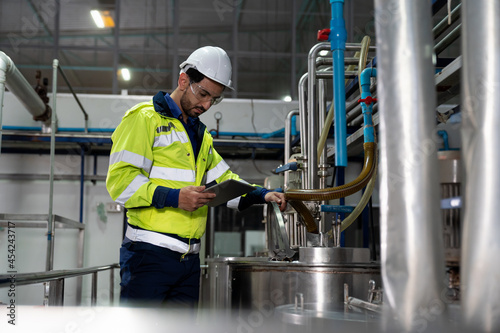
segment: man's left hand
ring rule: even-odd
[[[285,199],[285,194],[280,192],[268,192],[265,196],[265,201],[268,202],[275,202],[280,206],[280,210],[283,211],[286,209],[287,203]]]

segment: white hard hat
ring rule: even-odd
[[[222,48],[211,46],[205,46],[196,50],[180,65],[181,71],[186,72],[189,68],[193,68],[197,70],[205,76],[231,89],[233,89],[231,80],[232,68],[230,60],[226,52]]]

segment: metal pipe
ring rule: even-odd
[[[328,132],[328,129],[324,128],[325,123],[326,119],[326,84],[325,79],[318,79],[318,96],[319,106],[318,110],[319,116],[319,120],[318,129],[322,129]],[[318,171],[319,184],[319,188],[322,189],[326,188],[327,169],[326,162],[327,158],[326,149],[326,140],[322,150],[317,152],[319,160]],[[325,240],[323,236],[327,233],[325,221],[326,213],[322,212],[320,214],[321,217],[318,223],[320,246],[324,247],[328,245],[328,241],[325,245]],[[326,204],[326,201],[322,201],[321,204]]]
[[[110,306],[112,306],[114,302],[114,271],[112,268],[110,271],[110,292],[109,296],[110,300]]]
[[[97,276],[97,272],[93,272],[95,273],[92,273],[91,292],[91,306],[95,306],[96,305],[97,297],[97,287],[98,281]]]
[[[84,108],[73,89],[61,66],[58,66],[58,68],[59,72],[65,81],[72,94],[84,115],[84,132],[88,134],[88,115]]]
[[[300,138],[301,154],[303,159],[302,178],[302,188],[309,188],[308,177],[307,178],[308,157],[306,143],[307,145],[308,131],[307,100],[306,87],[308,80],[308,73],[305,73],[301,78],[298,85],[299,95],[299,105],[300,127]]]
[[[16,274],[16,285],[27,285],[59,280],[62,278],[68,278],[86,275],[91,273],[103,271],[111,269],[120,268],[119,264],[117,262],[116,264],[97,266],[67,270],[55,270],[48,272],[21,273]],[[8,274],[0,274],[0,288],[3,287],[9,286],[11,282],[11,276]]]
[[[460,17],[460,14],[461,4],[458,4],[449,15],[444,18],[434,27],[432,31],[434,38],[435,38],[441,35],[450,25],[450,19],[452,24],[453,23]]]
[[[3,109],[3,104],[5,88],[6,75],[5,70],[5,63],[2,61],[0,61],[0,154],[1,156],[1,151],[2,135],[3,135],[2,131],[2,127],[3,121],[2,123]]]
[[[307,135],[307,184],[309,189],[314,189],[318,187],[317,170],[318,172],[317,162],[318,158],[317,157],[318,129],[317,110],[316,87],[316,59],[320,50],[330,50],[330,44],[326,42],[323,43],[318,43],[311,48],[308,57],[308,82],[307,117],[308,120],[307,125],[308,130]]]
[[[5,53],[0,51],[0,71],[2,71],[4,78],[0,77],[0,81],[14,94],[26,109],[32,114],[34,119],[41,120],[46,122],[49,120],[50,112],[50,108],[48,108],[37,94],[33,88],[17,68],[12,60]]]
[[[434,50],[436,55],[440,54],[443,50],[444,50],[453,42],[458,38],[460,37],[461,33],[461,24],[459,24],[446,36],[434,46]]]
[[[333,80],[333,85],[335,124],[334,130],[335,134],[335,166],[340,167],[347,167],[347,145],[346,140],[347,136],[345,104],[345,82],[344,53],[346,49],[346,45],[347,33],[345,27],[345,21],[343,17],[344,0],[330,0],[331,8],[331,28],[330,37],[333,62],[334,75]]]
[[[287,115],[285,123],[285,132],[284,155],[284,164],[287,164],[290,158],[291,150],[291,132],[292,120],[293,116],[296,116],[300,114],[299,110],[291,110]],[[285,171],[284,176],[284,188],[285,192],[288,189],[289,173]]]
[[[49,190],[49,201],[48,222],[47,247],[46,268],[47,272],[53,269],[53,264],[54,242],[53,238],[54,224],[53,217],[54,175],[55,146],[56,117],[57,82],[57,76],[59,61],[54,58],[53,63],[52,97],[51,131],[50,152],[50,167]]]
[[[385,317],[390,325],[399,326],[401,330],[410,331],[415,329],[414,324],[426,319],[421,313],[433,313],[434,317],[440,315],[435,310],[444,311],[445,305],[440,299],[440,293],[445,287],[441,284],[445,279],[445,275],[441,217],[440,219],[438,168],[436,155],[437,147],[432,139],[435,121],[433,112],[436,108],[434,69],[432,58],[433,41],[431,31],[432,21],[429,1],[399,0],[375,0],[375,16],[378,57],[378,99],[380,107],[380,165],[381,257],[384,298],[388,305]]]
[[[500,53],[500,2],[484,0],[464,0],[462,15],[463,32],[462,43],[463,66],[462,71],[462,157],[465,170],[465,191],[463,215],[461,280],[462,310],[464,319],[470,330],[485,332],[500,332],[500,285],[498,279],[500,275],[500,267],[497,263],[500,256],[500,226],[497,209],[500,205],[500,176],[498,172],[500,161],[497,145],[500,134],[499,130],[500,118],[497,107],[498,91],[500,84],[500,64],[498,60]]]
[[[83,146],[81,146],[80,149],[81,164],[80,167],[80,199],[79,218],[79,222],[83,224],[83,210],[84,202],[85,172],[85,152]]]

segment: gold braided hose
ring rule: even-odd
[[[376,144],[373,142],[363,143],[364,151],[364,163],[362,171],[356,179],[347,184],[332,188],[318,189],[296,189],[288,190],[285,194],[285,198],[288,200],[311,201],[326,201],[345,197],[355,193],[363,188],[368,182],[374,172],[375,166]]]
[[[319,233],[319,231],[313,216],[312,215],[309,210],[302,201],[298,201],[293,200],[289,201],[288,202],[297,212],[302,218],[303,223],[305,224],[306,230],[307,232],[317,234]]]

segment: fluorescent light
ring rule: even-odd
[[[120,71],[121,77],[122,75],[123,80],[128,81],[131,79],[131,75],[129,69],[127,68],[122,68]]]
[[[291,96],[286,96],[282,99],[286,102],[291,102],[292,100]]]
[[[101,16],[100,12],[97,10],[91,10],[90,12],[93,19],[95,23],[98,28],[104,28],[105,26],[103,19]]]

